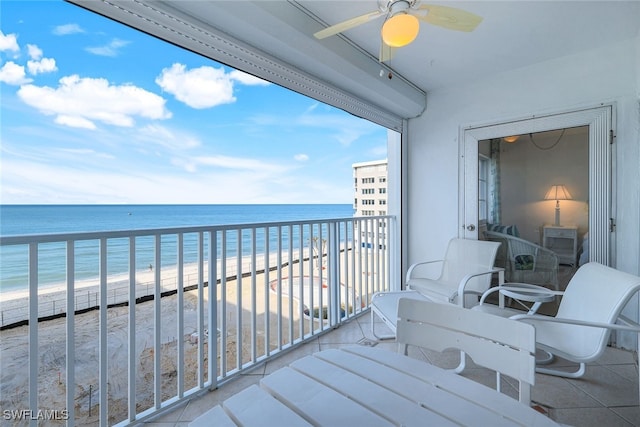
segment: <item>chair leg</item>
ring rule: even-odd
[[[370,310],[371,314],[371,330],[372,334],[376,339],[381,341],[382,340],[394,339],[395,338],[395,334],[383,335],[378,335],[375,330],[375,314],[374,310]]]
[[[555,360],[555,356],[551,353],[545,350],[536,349],[538,350],[536,351],[542,351],[545,355],[544,357],[540,358],[537,357],[537,354],[536,357],[536,365],[546,365],[551,363]]]
[[[459,365],[455,368],[452,370],[457,374],[459,374],[463,372],[465,368],[466,364],[466,353],[461,351],[460,354],[460,360]]]
[[[573,378],[573,379],[582,377],[586,371],[586,363],[580,363],[577,371],[571,372],[562,371],[554,369],[536,367],[536,372],[539,373],[557,376],[567,378]]]

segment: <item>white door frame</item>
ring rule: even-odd
[[[459,237],[478,239],[478,207],[478,141],[512,135],[541,132],[570,127],[589,126],[589,247],[590,261],[596,261],[606,265],[614,265],[615,257],[615,190],[613,170],[614,166],[613,145],[615,109],[615,104],[602,104],[595,107],[538,116],[534,116],[502,122],[464,127],[460,128],[459,165]]]

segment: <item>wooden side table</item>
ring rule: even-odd
[[[572,266],[576,266],[577,252],[578,245],[577,242],[578,239],[577,226],[568,226],[543,225],[543,247],[547,248],[555,252],[558,258],[559,263],[564,264],[568,264]]]

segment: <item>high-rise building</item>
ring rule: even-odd
[[[352,164],[353,170],[355,195],[354,198],[354,216],[378,216],[387,214],[387,160],[381,160],[357,163]]]

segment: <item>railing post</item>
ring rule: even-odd
[[[99,418],[100,427],[108,425],[108,356],[107,338],[108,334],[107,297],[107,286],[108,282],[107,269],[107,238],[100,238],[100,244],[99,255],[100,259],[99,266],[100,286],[99,295],[100,299],[99,308],[99,388],[100,397]]]
[[[133,422],[136,416],[136,366],[136,275],[136,240],[135,236],[130,236],[129,241],[129,308],[128,317],[129,321],[128,328],[128,396],[128,421]]]
[[[32,413],[37,413],[38,409],[38,364],[39,360],[38,345],[38,243],[29,243],[29,257],[28,262],[29,274],[28,278],[29,288],[29,325],[28,329],[29,341],[29,408]],[[33,417],[29,423],[33,427],[37,426],[37,420]]]
[[[154,348],[153,355],[154,385],[153,383],[154,407],[156,410],[160,409],[162,401],[161,390],[162,377],[161,354],[161,313],[162,305],[161,301],[162,285],[161,278],[162,262],[161,254],[162,240],[162,234],[156,234],[154,244],[154,255],[155,259],[154,282],[154,337],[153,342]]]
[[[209,336],[208,339],[208,372],[211,390],[217,388],[218,366],[217,362],[218,344],[218,332],[217,323],[218,319],[217,306],[217,264],[218,260],[217,245],[217,231],[209,231],[209,251],[208,304],[209,304],[208,311]]]
[[[199,388],[204,388],[204,324],[204,272],[203,268],[204,260],[204,236],[202,232],[197,233],[197,255],[198,295],[197,313],[198,323],[198,381],[197,383]]]
[[[178,398],[184,398],[184,369],[181,368],[185,365],[184,350],[185,352],[184,343],[184,235],[180,232],[177,236],[177,257],[176,261],[177,265],[177,304],[176,308],[177,316],[177,365],[177,394]]]
[[[328,225],[327,263],[328,272],[327,273],[327,279],[330,292],[329,296],[330,318],[330,325],[335,328],[340,322],[340,299],[341,295],[339,269],[338,265],[339,257],[339,251],[338,226],[337,222],[330,222]]]
[[[67,278],[66,289],[67,306],[66,329],[66,407],[69,420],[75,420],[75,314],[74,310],[75,272],[75,241],[69,240],[67,243],[66,274]]]

